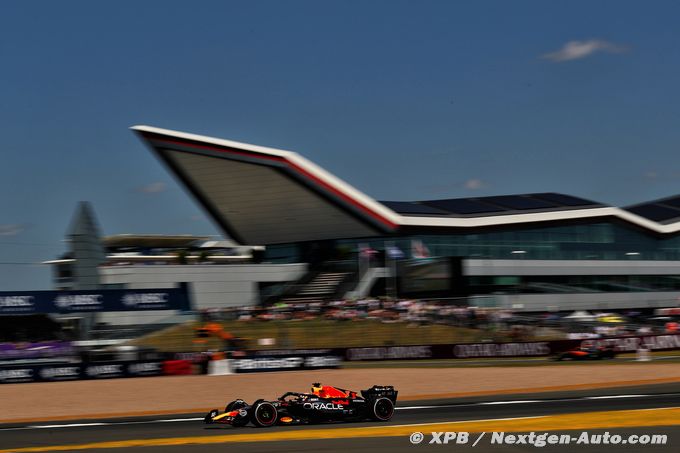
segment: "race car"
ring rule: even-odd
[[[602,346],[598,347],[581,347],[566,351],[557,355],[554,359],[558,361],[569,360],[590,360],[613,359],[616,355],[614,348],[610,346]]]
[[[362,390],[360,396],[355,392],[336,387],[314,383],[310,393],[287,392],[274,401],[260,399],[249,405],[242,398],[232,401],[226,405],[224,412],[220,413],[218,409],[211,410],[204,418],[205,424],[224,424],[240,427],[251,423],[257,427],[270,427],[276,425],[290,425],[345,421],[389,421],[393,415],[398,392],[391,386],[374,386],[366,390]]]

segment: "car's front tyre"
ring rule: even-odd
[[[240,399],[239,399],[229,402],[225,408],[225,412],[229,412],[243,408],[247,406],[247,404],[244,400]]]
[[[251,414],[251,420],[254,425],[258,427],[270,427],[275,425],[278,419],[278,412],[275,406],[271,403],[265,401],[263,402],[259,402],[254,404]]]

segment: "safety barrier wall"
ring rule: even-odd
[[[96,379],[119,378],[151,376],[158,376],[164,374],[163,361],[139,361],[121,362],[117,362],[68,363],[70,362],[45,364],[21,364],[0,366],[0,383],[52,382],[85,379]]]
[[[644,348],[653,351],[673,350],[680,349],[680,334],[662,334],[658,335],[632,336],[582,340],[578,339],[566,340],[496,343],[476,343],[425,345],[373,347],[341,348],[332,350],[335,354],[343,356],[346,361],[411,360],[416,359],[442,359],[536,357],[544,357],[557,354],[578,347],[612,347],[617,353],[635,352],[639,349]]]
[[[344,361],[369,361],[435,359],[495,358],[546,357],[581,347],[601,347],[611,349],[618,353],[632,353],[640,350],[663,351],[680,349],[680,334],[664,334],[596,339],[519,342],[501,343],[478,343],[342,348],[291,350],[275,350],[243,351],[232,353],[229,359],[230,372],[240,373],[316,369],[341,367]],[[66,363],[0,365],[0,383],[44,382],[87,379],[98,379],[169,375],[207,374],[210,355],[203,353],[175,353],[175,360],[164,360]]]

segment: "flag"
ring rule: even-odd
[[[413,258],[418,259],[426,258],[430,257],[430,252],[426,245],[422,241],[418,239],[413,239],[411,242],[411,254]]]
[[[359,256],[362,258],[370,259],[371,257],[377,253],[377,251],[371,248],[369,244],[361,243],[363,244],[359,244]]]
[[[393,245],[390,245],[386,247],[386,251],[387,255],[390,259],[398,260],[399,259],[403,259],[405,255],[404,254],[402,250],[401,250],[397,247]]]

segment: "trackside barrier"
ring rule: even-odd
[[[640,348],[650,351],[659,351],[680,350],[680,334],[662,334],[658,335],[648,335],[579,340],[559,340],[539,342],[480,343],[424,345],[346,348],[333,350],[335,354],[344,356],[346,361],[357,361],[368,360],[373,361],[394,360],[433,359],[529,357],[546,357],[579,347],[594,347],[613,348],[616,353],[636,353]]]
[[[344,350],[330,349],[308,349],[304,350],[272,350],[250,351],[243,355],[233,357],[231,362],[232,370],[236,373],[305,370],[331,368],[339,368],[343,362]]]
[[[484,343],[423,345],[401,346],[363,347],[336,350],[336,353],[344,355],[345,360],[352,361],[373,361],[396,360],[478,358],[523,357],[538,357],[550,355],[553,347],[552,342],[544,341],[540,342]],[[567,349],[569,345],[559,344]],[[572,341],[573,344],[579,344]]]
[[[65,362],[45,364],[0,364],[0,383],[11,383],[151,376],[167,374],[190,374],[196,365],[204,366],[200,372],[216,375],[249,372],[276,371],[329,368],[339,368],[343,361],[360,361],[477,358],[528,357],[544,357],[557,354],[578,347],[594,347],[611,348],[618,353],[638,353],[638,361],[650,360],[650,351],[680,350],[680,334],[662,334],[582,340],[563,340],[540,342],[483,343],[423,345],[291,350],[242,351],[227,360],[208,360],[206,353],[178,353],[174,356],[180,360],[159,361],[107,362],[87,362],[79,363]]]
[[[102,362],[64,363],[33,365],[18,365],[0,366],[0,384],[5,383],[48,382],[87,379],[100,379],[149,376],[158,376],[163,374],[163,361],[133,361],[131,362]]]

